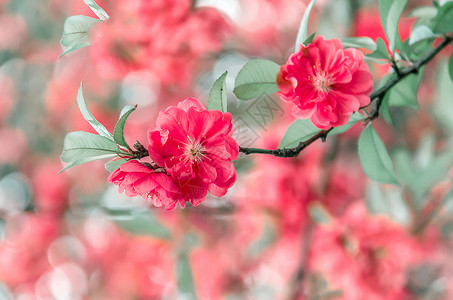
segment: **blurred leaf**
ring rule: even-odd
[[[453,56],[452,54],[449,60],[448,67],[448,69],[450,78],[453,82]]]
[[[208,110],[219,110],[222,112],[227,112],[227,102],[226,85],[225,80],[228,73],[226,70],[215,82],[212,87],[209,94],[208,101]]]
[[[393,165],[390,157],[382,141],[371,125],[370,125],[361,134],[358,144],[358,152],[362,167],[364,171],[370,179],[383,183],[389,183],[397,185],[398,183],[393,169]]]
[[[309,213],[311,218],[318,224],[326,224],[330,223],[332,218],[331,217],[328,211],[321,202],[315,202],[311,204],[310,204],[308,208]]]
[[[384,119],[388,124],[393,126],[393,122],[390,114],[389,105],[389,93],[386,93],[383,100],[382,101],[379,112],[383,117]]]
[[[452,135],[453,131],[453,119],[452,115],[453,107],[453,101],[451,101],[451,97],[453,94],[453,83],[448,74],[449,63],[445,60],[440,60],[437,66],[436,72],[435,83],[436,87],[437,95],[436,101],[434,105],[434,114],[436,118],[436,121],[440,123],[442,127],[448,130]]]
[[[271,94],[276,92],[279,90],[276,82],[277,76],[280,70],[280,66],[270,60],[260,59],[255,59],[249,61],[239,72],[235,80],[235,85],[234,92],[239,99],[244,100],[253,99],[261,96],[264,94]]]
[[[394,52],[396,45],[400,45],[401,42],[398,30],[398,25],[400,17],[408,1],[409,0],[379,0],[379,9],[380,11],[382,24],[386,33],[390,46],[390,51]]]
[[[402,189],[399,187],[390,187],[386,186],[385,188],[381,184],[374,182],[370,182],[366,188],[366,204],[368,209],[371,214],[384,214],[390,217],[395,221],[403,225],[409,225],[411,220],[410,210],[406,205],[403,195]]]
[[[149,211],[145,212],[136,213],[128,211],[124,212],[122,211],[108,210],[109,214],[112,216],[112,220],[122,229],[127,232],[133,235],[145,235],[159,238],[164,239],[171,239],[171,233],[168,228],[161,224]]]
[[[409,45],[412,46],[417,43],[423,41],[430,40],[434,40],[439,35],[434,34],[429,27],[425,25],[420,25],[422,26],[418,26],[413,29],[409,39]]]
[[[120,152],[116,143],[104,137],[86,132],[80,131],[75,132],[71,132],[67,134],[64,140],[64,146],[63,153],[61,157],[62,161],[70,163],[62,171],[76,165],[95,160],[114,157]]]
[[[421,6],[414,8],[408,15],[408,17],[412,17],[421,18],[431,19],[435,17],[437,14],[437,10],[435,7],[431,6]]]
[[[105,166],[106,170],[110,172],[112,172],[119,168],[121,164],[129,160],[127,159],[116,159],[118,160],[113,160],[106,163]]]
[[[329,134],[329,136],[332,136],[338,134],[344,133],[357,123],[366,119],[366,116],[364,116],[357,112],[355,112],[349,117],[349,121],[345,125],[334,128]]]
[[[90,45],[90,38],[88,33],[90,29],[101,21],[98,19],[80,15],[76,16],[72,16],[67,18],[64,24],[64,28],[63,35],[61,41],[62,46],[68,47],[59,57],[71,51]]]
[[[304,141],[309,138],[321,131],[322,130],[313,125],[309,119],[298,119],[290,125],[280,143],[279,148],[292,148],[297,146],[300,142]]]
[[[448,2],[444,4],[439,8],[437,15],[433,20],[433,31],[436,33],[440,33],[444,34],[449,33],[453,31],[453,2]]]
[[[248,254],[252,257],[255,258],[259,256],[263,251],[275,242],[277,235],[276,229],[275,226],[270,219],[266,219],[265,225],[262,228],[261,236],[258,240],[251,244],[247,250]]]
[[[418,110],[419,106],[417,98],[418,89],[424,73],[424,68],[421,68],[417,74],[411,74],[407,76],[403,79],[389,91],[389,106],[398,107],[406,107]]]
[[[109,19],[109,15],[100,7],[97,4],[94,0],[84,0],[84,3],[88,5],[91,9],[98,17],[100,20],[104,21]]]
[[[176,268],[177,279],[178,285],[178,291],[179,289],[181,299],[189,300],[193,300],[197,299],[194,281],[188,256],[186,253],[181,253],[178,258]]]
[[[299,46],[304,43],[303,42],[307,40],[308,36],[308,26],[309,16],[311,11],[313,7],[316,2],[316,0],[311,0],[311,1],[306,8],[302,19],[300,25],[296,39],[295,46],[295,52],[299,51]]]
[[[113,141],[114,141],[114,139],[111,133],[99,122],[94,117],[89,110],[84,99],[83,92],[83,87],[81,82],[81,85],[78,91],[77,100],[78,105],[81,112],[85,120],[88,121],[95,131],[99,133],[100,135],[105,137]]]
[[[378,38],[376,44],[376,50],[373,52],[367,55],[366,56],[366,57],[371,58],[382,59],[389,60],[389,58],[386,46],[384,42],[381,38]]]
[[[345,48],[364,48],[374,52],[375,51],[377,50],[377,46],[373,39],[372,39],[368,37],[347,37],[349,38],[344,38],[342,39],[342,43]]]
[[[422,208],[425,204],[426,197],[425,196],[436,182],[444,178],[453,163],[453,152],[446,150],[439,154],[435,155],[435,141],[433,135],[426,135],[421,141],[414,157],[412,157],[407,149],[403,148],[398,149],[395,151],[394,158],[396,170],[400,179],[412,192],[418,202],[418,208]]]
[[[127,119],[132,112],[135,111],[137,106],[128,105],[122,109],[119,119],[115,126],[114,131],[114,140],[117,144],[125,147],[129,149],[131,149],[130,148],[125,139],[124,134],[124,127]]]

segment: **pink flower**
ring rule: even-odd
[[[189,98],[175,106],[170,106],[165,111],[160,113],[157,119],[157,128],[148,132],[149,144],[149,154],[152,160],[158,165],[164,167],[179,189],[179,201],[182,208],[188,200],[193,205],[199,205],[204,199],[208,191],[215,196],[223,196],[236,180],[236,172],[232,162],[238,155],[238,146],[235,140],[231,137],[232,131],[231,114],[213,110],[207,111],[197,99]]]
[[[356,49],[344,49],[339,39],[325,40],[322,36],[318,36],[307,46],[300,45],[300,50],[289,57],[287,64],[282,66],[277,78],[277,82],[280,90],[278,94],[285,101],[293,103],[292,114],[299,118],[309,118],[316,127],[323,129],[328,129],[333,126],[340,126],[346,124],[350,115],[361,107],[368,105],[370,101],[369,96],[372,90],[373,82],[372,76],[363,58],[363,53]]]
[[[120,192],[126,191],[126,196],[135,196],[139,195],[146,199],[151,199],[154,205],[159,207],[164,205],[166,209],[173,209],[176,203],[174,194],[178,193],[178,189],[171,179],[162,168],[152,166],[151,164],[139,162],[135,160],[131,160],[124,163],[108,177],[108,182],[118,185]]]
[[[344,216],[333,220],[327,225],[318,227],[314,234],[310,257],[310,266],[314,272],[321,272],[328,282],[331,289],[341,289],[344,295],[338,300],[385,299],[408,299],[402,296],[407,293],[406,288],[408,281],[408,270],[419,263],[422,256],[422,249],[419,242],[411,236],[409,232],[403,227],[382,215],[371,216],[367,213],[365,205],[360,202],[350,207]]]

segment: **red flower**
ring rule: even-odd
[[[159,114],[157,121],[157,128],[148,132],[149,142],[149,155],[156,164],[165,168],[179,189],[179,202],[183,208],[188,200],[193,205],[199,205],[204,199],[208,191],[215,196],[223,196],[236,180],[236,172],[232,162],[238,157],[238,146],[235,140],[231,137],[232,131],[231,114],[213,110],[207,111],[197,99],[189,98],[175,106],[171,106]]]
[[[131,160],[124,163],[108,177],[108,182],[118,185],[120,192],[126,191],[126,196],[135,196],[139,195],[146,199],[151,199],[154,205],[159,207],[164,205],[166,209],[173,209],[175,206],[174,195],[179,191],[170,177],[165,172],[162,168],[156,167],[155,168],[150,164],[142,163],[135,160]]]
[[[289,57],[287,64],[282,66],[277,78],[277,82],[280,90],[278,94],[285,101],[293,103],[292,114],[299,118],[309,118],[316,127],[323,129],[328,129],[333,126],[340,126],[346,124],[350,115],[361,107],[368,105],[370,101],[369,95],[372,91],[373,79],[363,58],[363,53],[356,49],[344,49],[339,39],[325,40],[322,36],[318,36],[307,46],[300,45],[300,50]]]

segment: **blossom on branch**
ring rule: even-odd
[[[175,106],[171,106],[159,114],[157,121],[157,128],[149,130],[149,155],[152,161],[151,163],[143,163],[136,160],[131,160],[124,163],[110,175],[109,182],[119,185],[119,192],[125,191],[127,196],[135,196],[139,195],[146,199],[151,199],[155,206],[164,206],[168,210],[174,209],[178,203],[183,207],[188,201],[193,205],[197,205],[204,201],[208,191],[212,194],[219,197],[223,196],[236,180],[236,171],[232,161],[237,159],[239,148],[235,140],[231,137],[232,131],[231,114],[215,110],[207,111],[197,99],[189,98]]]
[[[370,101],[369,97],[373,86],[373,78],[365,62],[363,53],[356,49],[344,49],[339,39],[326,40],[321,36],[317,36],[309,46],[301,45],[299,51],[290,55],[286,64],[282,66],[277,78],[279,89],[278,95],[285,101],[293,103],[292,112],[295,117],[303,119],[308,117],[316,127],[326,129],[346,124],[350,115],[361,107],[368,105]]]
[[[198,205],[203,201],[208,191],[218,197],[223,196],[236,180],[236,172],[232,160],[237,159],[239,149],[237,143],[232,137],[232,117],[230,113],[225,113],[215,110],[207,111],[197,99],[189,98],[175,106],[170,106],[165,111],[160,113],[157,119],[157,128],[148,132],[149,144],[149,154],[152,160],[158,165],[164,167],[179,189],[179,202],[183,207],[188,200],[193,205]]]

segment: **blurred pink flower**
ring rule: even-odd
[[[60,174],[59,176],[55,176],[61,168],[61,163],[57,160],[51,161],[44,162],[32,169],[34,170],[31,178],[35,195],[35,200],[34,204],[41,213],[47,213],[57,215],[63,214],[68,205],[68,196],[70,188],[70,183],[66,174]]]
[[[325,40],[322,36],[318,36],[307,46],[300,45],[300,50],[289,57],[287,64],[282,66],[277,78],[277,82],[280,90],[278,94],[285,101],[293,103],[292,114],[299,118],[309,118],[316,127],[323,129],[328,129],[333,126],[340,126],[346,124],[350,115],[361,107],[370,103],[369,95],[372,91],[373,83],[372,75],[363,59],[363,53],[356,49],[344,49],[339,39]]]
[[[135,160],[131,160],[124,163],[108,177],[108,182],[118,185],[120,192],[126,191],[126,196],[135,196],[139,195],[146,199],[151,199],[154,205],[158,207],[164,205],[166,209],[172,209],[175,205],[172,194],[177,193],[178,189],[171,179],[162,168],[156,167],[148,163],[142,163]]]
[[[405,287],[407,283],[407,270],[414,264],[418,263],[422,256],[422,248],[406,229],[383,216],[369,216],[363,203],[358,203],[349,209],[347,213],[340,219],[333,220],[325,226],[319,227],[315,233],[311,250],[310,263],[313,271],[322,273],[329,283],[330,289],[341,289],[344,296],[338,299],[356,300],[367,299],[407,299],[402,296],[406,294]]]
[[[179,188],[179,203],[183,207],[188,200],[193,205],[199,205],[205,198],[207,191],[218,197],[223,196],[236,180],[236,172],[232,162],[238,155],[238,146],[235,140],[231,137],[232,131],[231,114],[215,110],[207,111],[197,99],[189,98],[175,106],[170,106],[165,111],[160,113],[157,119],[157,128],[148,132],[149,142],[149,155],[154,162],[165,169]]]
[[[200,63],[200,58],[210,52],[218,51],[229,30],[229,26],[219,12],[210,8],[192,8],[190,0],[168,1],[143,1],[136,1],[131,6],[130,1],[116,1],[111,3],[109,12],[112,16],[109,20],[98,25],[93,32],[93,44],[91,48],[94,63],[105,77],[120,79],[130,72],[145,69],[156,73],[164,85],[170,85],[184,86],[191,82],[194,71]]]

